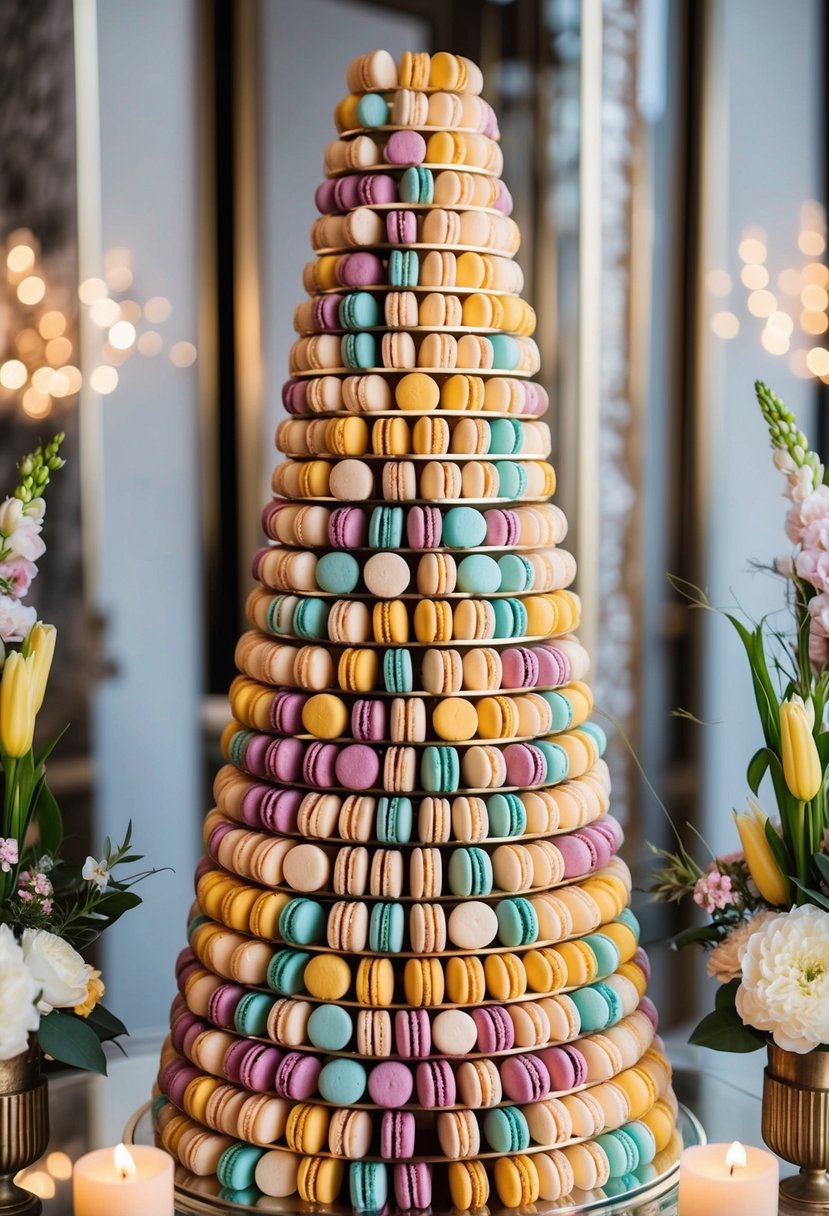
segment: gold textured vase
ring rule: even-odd
[[[829,1211],[829,1179],[826,1172],[829,1168],[829,1052],[817,1050],[806,1054],[791,1053],[770,1044],[764,1078],[762,1109],[762,1133],[764,1141],[778,1156],[800,1167],[800,1173],[783,1181],[779,1189],[788,1207]]]
[[[29,1050],[9,1060],[0,1060],[0,1216],[35,1216],[43,1210],[38,1198],[14,1184],[15,1175],[40,1157],[47,1147],[49,1136],[48,1090],[46,1081],[41,1072],[39,1050],[34,1046]]]

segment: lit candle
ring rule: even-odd
[[[122,1143],[116,1147],[94,1151],[80,1158],[75,1165],[73,1175],[73,1194],[74,1216],[150,1216],[174,1216],[174,1174],[172,1157],[164,1151],[150,1146],[134,1145],[128,1151]]]
[[[713,1144],[691,1147],[683,1152],[680,1162],[679,1193],[679,1216],[777,1216],[779,1168],[776,1157],[761,1149],[736,1142],[729,1146],[725,1144]]]

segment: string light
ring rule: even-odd
[[[44,280],[36,275],[31,275],[21,280],[17,287],[17,296],[21,303],[25,305],[34,306],[44,298],[46,287]]]
[[[813,347],[807,352],[806,359],[806,363],[809,370],[813,375],[822,377],[829,374],[829,350],[823,347]]]
[[[732,312],[725,310],[716,313],[711,317],[710,326],[714,334],[721,339],[729,340],[737,336],[740,329],[739,321],[736,315]]]
[[[730,274],[723,269],[716,268],[708,271],[706,278],[706,285],[709,292],[713,295],[724,297],[728,296],[732,289],[732,280]]]
[[[110,328],[108,336],[108,343],[117,350],[127,350],[136,342],[136,332],[135,327],[128,321],[124,320],[120,320]]]
[[[22,388],[28,377],[28,372],[26,366],[21,360],[11,359],[0,365],[0,384],[4,388],[11,390]]]
[[[192,343],[185,341],[181,341],[174,344],[170,351],[170,361],[176,366],[182,368],[187,367],[193,364],[197,357],[196,347]]]
[[[54,309],[43,314],[39,320],[37,328],[42,338],[46,340],[53,339],[60,337],[65,333],[66,325],[66,316],[60,311]]]
[[[761,318],[767,318],[777,309],[777,300],[773,293],[767,290],[757,290],[751,292],[748,298],[747,306],[750,313],[755,316]]]
[[[119,376],[117,370],[113,367],[102,365],[94,370],[90,377],[90,384],[94,392],[103,395],[107,395],[113,392],[117,386],[119,381]]]
[[[163,339],[157,331],[149,330],[140,335],[137,342],[137,346],[139,353],[147,357],[152,357],[160,353],[163,348]]]
[[[172,306],[169,300],[161,296],[155,296],[146,301],[144,308],[144,315],[148,321],[154,324],[162,323],[169,319],[172,313]]]
[[[120,317],[120,308],[117,302],[107,297],[102,297],[94,302],[90,308],[90,318],[98,327],[110,329]]]
[[[740,277],[742,282],[745,287],[753,290],[765,288],[768,284],[769,280],[769,275],[765,266],[754,264],[747,264],[742,268]]]
[[[46,357],[48,361],[52,366],[57,367],[66,363],[71,356],[72,352],[72,343],[67,337],[58,337],[50,340],[46,345]]]

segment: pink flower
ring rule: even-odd
[[[43,913],[47,916],[51,916],[53,909],[53,905],[51,899],[43,899],[41,906]]]
[[[33,897],[32,893],[25,889],[20,889],[17,893],[20,900],[25,903],[29,903],[32,901]]]
[[[803,502],[812,493],[814,481],[812,470],[807,467],[801,467],[788,476],[788,488],[787,493],[793,502]]]
[[[19,859],[18,854],[18,843],[16,839],[12,838],[0,838],[0,872],[8,873],[12,865],[16,865]]]
[[[735,901],[731,888],[732,884],[730,876],[722,874],[716,869],[699,878],[694,888],[693,900],[709,914],[715,910],[724,908]]]
[[[829,527],[829,487],[822,484],[801,502],[795,502],[786,514],[786,531],[789,539],[796,543],[802,543],[807,528],[817,525],[819,530]]]
[[[808,582],[821,592],[829,592],[829,552],[821,548],[804,548],[797,555],[795,562],[795,567],[798,577]]]
[[[46,546],[40,535],[42,525],[32,517],[23,515],[14,531],[7,537],[6,546],[10,550],[12,555],[22,557],[34,562],[45,552]]]
[[[821,669],[829,667],[829,638],[818,621],[813,619],[811,623],[809,638],[809,653],[811,662],[816,668]]]
[[[776,558],[774,564],[778,573],[787,578],[793,578],[795,570],[793,557],[787,554]]]
[[[0,593],[0,642],[18,642],[24,639],[37,620],[37,614],[34,607],[24,605],[16,599],[4,594]]]
[[[817,632],[821,636],[829,636],[829,594],[823,593],[812,598],[809,602],[809,608],[812,630]]]
[[[34,563],[23,557],[16,557],[0,562],[0,585],[5,584],[7,594],[16,599],[22,599],[26,596],[32,581],[39,571]]]

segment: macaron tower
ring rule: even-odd
[[[676,1104],[647,986],[649,967],[629,905],[631,874],[618,855],[623,833],[610,813],[604,734],[589,718],[588,656],[577,639],[580,611],[562,511],[548,501],[555,485],[531,309],[520,296],[519,235],[504,182],[498,128],[477,65],[454,55],[375,51],[351,63],[311,227],[314,256],[306,268],[276,445],[281,454],[262,521],[267,544],[256,553],[227,726],[192,912],[154,1104],[157,1135],[180,1162],[180,1185],[244,1205],[263,1195],[356,1210],[503,1207],[625,1193],[665,1171],[677,1155]]]

